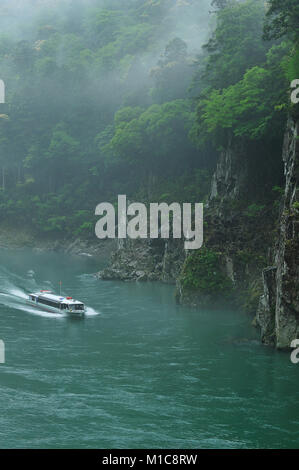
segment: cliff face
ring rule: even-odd
[[[177,282],[177,298],[179,302],[195,306],[208,305],[212,303],[221,304],[227,301],[252,313],[256,312],[259,297],[262,291],[261,269],[266,266],[266,259],[273,229],[273,215],[270,209],[264,206],[251,203],[255,189],[254,175],[258,161],[258,152],[255,153],[240,143],[233,142],[221,154],[212,179],[210,196],[205,208],[204,218],[206,225],[204,236],[204,245],[207,249],[205,254],[202,249],[197,253],[190,253],[183,267],[182,272]]]
[[[283,156],[285,179],[285,189],[282,209],[279,222],[279,232],[272,260],[273,265],[263,271],[263,278],[264,292],[261,298],[257,314],[257,322],[261,329],[262,341],[267,344],[272,344],[281,349],[290,347],[291,340],[299,337],[299,244],[298,235],[299,221],[298,182],[299,172],[298,168],[299,148],[298,132],[299,128],[299,123],[289,119],[283,149]]]
[[[250,201],[255,200],[253,182],[256,173],[255,166],[259,169],[259,161],[254,159],[251,149],[238,148],[232,145],[222,153],[212,179],[211,192],[205,213],[207,228],[204,238],[206,246],[218,254],[218,266],[232,282],[229,298],[235,300],[236,305],[241,306],[251,313],[257,313],[256,322],[261,330],[261,338],[263,342],[281,349],[290,347],[291,341],[299,336],[299,247],[298,230],[299,226],[298,177],[299,138],[298,134],[299,123],[289,119],[285,135],[282,154],[284,169],[284,195],[280,211],[267,206],[250,205]],[[188,256],[177,284],[177,296],[180,302],[200,306],[206,298],[205,293],[198,288],[188,287],[184,281],[190,277],[190,270],[187,265],[190,260]],[[225,298],[225,290],[220,290],[220,297]],[[262,156],[260,149],[256,154]],[[197,265],[201,262],[199,254]],[[193,275],[198,276],[196,269]],[[211,297],[215,297],[216,290]],[[255,206],[258,210],[252,211]],[[257,186],[262,186],[260,181]]]
[[[119,240],[117,248],[112,255],[110,265],[98,274],[99,278],[105,280],[145,281],[161,281],[170,283],[174,283],[180,272],[186,256],[182,240],[164,240],[160,239],[154,240],[146,240],[142,239],[136,240],[126,239],[124,240]]]
[[[221,154],[211,182],[211,192],[204,210],[204,245],[203,249],[185,252],[182,240],[131,240],[119,241],[118,248],[113,254],[110,265],[98,275],[102,279],[136,280],[140,281],[153,280],[176,283],[176,298],[179,303],[195,306],[206,306],[227,301],[255,315],[257,324],[260,328],[262,341],[280,348],[286,348],[299,334],[299,310],[298,225],[299,221],[298,182],[298,155],[299,151],[298,124],[289,119],[284,141],[282,156],[285,176],[283,204],[281,211],[271,198],[264,204],[258,204],[259,198],[269,194],[276,182],[271,173],[282,175],[281,158],[278,152],[271,162],[272,155],[264,156],[262,144],[244,147],[239,143],[233,143]],[[263,192],[262,196],[255,193],[259,189]],[[269,174],[263,181],[265,170]]]
[[[245,148],[240,144],[234,144],[221,154],[212,180],[210,196],[204,210],[204,249],[185,251],[183,240],[119,240],[117,249],[113,254],[109,266],[99,273],[99,278],[109,280],[153,281],[158,280],[165,282],[176,283],[176,299],[180,303],[197,307],[232,301],[255,313],[259,297],[262,291],[261,271],[266,265],[266,257],[273,220],[264,213],[247,214],[240,202],[246,200],[251,171]]]
[[[244,149],[241,147],[233,146],[230,144],[226,150],[221,153],[220,158],[212,178],[210,198],[209,199],[210,203],[218,202],[218,208],[221,210],[225,201],[234,200],[241,196],[245,190],[248,177],[248,170],[246,162],[242,157],[244,153]]]

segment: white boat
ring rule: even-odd
[[[28,298],[27,303],[32,306],[36,307],[42,310],[53,313],[59,313],[63,314],[65,313],[79,315],[83,315],[85,312],[85,304],[76,300],[71,297],[65,297],[53,294],[50,290],[42,290],[37,293],[31,293]]]

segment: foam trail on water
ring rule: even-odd
[[[7,292],[13,296],[17,297],[21,299],[25,299],[25,301],[28,297],[25,292],[18,288],[15,287],[10,289]]]
[[[26,312],[26,313],[49,318],[64,318],[65,314],[45,312],[37,308],[32,308],[24,302],[28,299],[28,293],[32,290],[38,289],[34,276],[34,271],[28,271],[27,276],[23,278],[20,276],[10,272],[6,268],[0,267],[0,280],[2,293],[0,291],[0,304],[1,304],[8,308]],[[19,288],[18,284],[23,286]]]
[[[100,315],[100,312],[99,312],[95,310],[91,307],[86,306],[86,308],[85,312],[86,316],[93,316]]]
[[[13,308],[18,308],[16,309],[21,310],[31,314],[47,318],[66,318],[66,314],[56,313],[45,312],[36,308],[30,308],[29,306],[23,305],[18,305]]]

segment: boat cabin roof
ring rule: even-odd
[[[61,303],[65,303],[74,305],[75,304],[83,304],[83,303],[74,299],[70,297],[67,297],[56,295],[50,292],[42,291],[41,292],[28,294],[31,296],[37,297],[45,299],[50,300]]]

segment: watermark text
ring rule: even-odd
[[[294,364],[298,364],[299,362],[299,339],[294,339],[291,343],[291,348],[297,348],[292,351],[290,358],[292,363]]]
[[[96,224],[95,229],[96,236],[100,239],[111,238],[115,238],[124,239],[128,237],[132,239],[142,238],[143,239],[149,238],[154,239],[160,238],[167,239],[172,238],[179,239],[184,237],[185,241],[184,245],[185,249],[200,249],[203,243],[203,203],[197,203],[193,204],[187,203],[180,204],[175,202],[169,205],[165,203],[150,203],[148,210],[145,204],[137,202],[127,205],[127,200],[125,195],[119,195],[118,199],[117,218],[114,206],[110,203],[105,202],[98,204],[95,210],[95,215],[102,216]]]
[[[296,79],[291,82],[291,88],[294,89],[291,94],[291,102],[294,104],[298,104],[299,102],[299,79]]]

